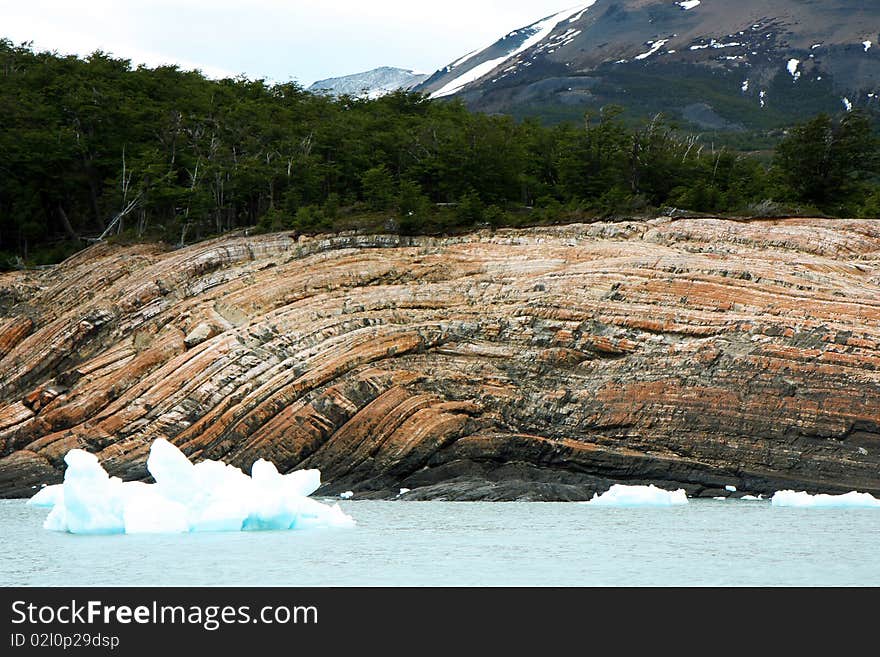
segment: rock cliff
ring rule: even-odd
[[[712,496],[735,484],[741,493],[768,493],[781,488],[880,493],[880,222],[806,219],[741,222],[712,219],[663,220],[487,232],[443,239],[352,235],[310,238],[282,234],[228,237],[173,251],[154,246],[94,246],[48,271],[0,274],[0,496],[23,496],[62,477],[64,453],[77,446],[96,452],[111,473],[129,479],[146,478],[145,460],[151,440],[165,436],[193,459],[222,459],[246,469],[261,456],[285,470],[320,467],[326,495],[352,489],[360,497],[394,497],[402,486],[413,499],[584,499],[616,482],[683,486],[691,495]]]

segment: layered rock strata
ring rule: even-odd
[[[859,490],[880,494],[880,222],[807,219],[741,222],[712,219],[664,220],[486,232],[451,239],[345,235],[311,238],[282,234],[228,237],[178,250],[149,246],[94,246],[51,270],[0,274],[0,423],[0,496],[29,496],[38,485],[61,480],[65,453],[76,446],[97,453],[110,473],[129,479],[146,478],[145,460],[152,440],[166,437],[195,460],[221,459],[246,469],[260,456],[286,470],[320,467],[326,495],[353,489],[358,497],[395,497],[403,486],[411,499],[584,499],[616,482],[683,487],[692,495],[714,496],[733,484],[742,493],[770,493],[783,487],[828,492]]]

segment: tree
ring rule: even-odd
[[[836,122],[826,114],[821,114],[812,120],[791,130],[789,134],[778,146],[774,163],[795,199],[814,203],[822,208],[845,202],[865,181],[878,172],[878,140],[867,117],[862,113],[855,110]]]
[[[394,178],[383,164],[369,169],[361,176],[361,183],[364,199],[372,210],[378,211],[387,210],[393,205],[394,199]]]

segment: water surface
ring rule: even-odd
[[[257,586],[762,586],[880,585],[880,554],[876,548],[880,527],[880,509],[810,509],[772,508],[768,502],[693,500],[687,506],[647,509],[597,509],[577,503],[493,503],[342,501],[339,505],[359,523],[355,529],[195,534],[160,536],[75,536],[41,529],[48,510],[29,507],[21,500],[0,502],[0,585]]]

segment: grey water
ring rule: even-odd
[[[493,503],[341,501],[342,509],[357,520],[356,528],[289,531],[160,535],[76,536],[42,529],[47,510],[30,507],[20,500],[0,501],[0,586],[625,586],[880,586],[880,552],[876,551],[880,527],[880,509],[801,509],[772,507],[768,502],[693,500],[686,506],[663,508],[597,508],[575,503]]]

